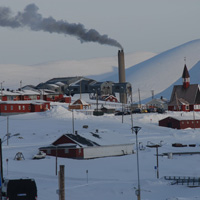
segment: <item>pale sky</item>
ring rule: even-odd
[[[195,39],[199,39],[200,31],[199,21],[200,17],[200,0],[97,0],[21,0],[0,0],[0,7],[9,7],[13,12],[13,17],[19,11],[23,11],[28,4],[33,3],[39,8],[38,12],[46,18],[51,16],[57,20],[63,20],[69,23],[82,23],[86,29],[94,29],[102,35],[106,34],[109,37],[118,41],[123,46],[125,53],[130,53],[142,51],[147,51],[159,53],[187,42]],[[98,57],[105,57],[116,56],[118,51],[117,47],[108,46],[92,42],[81,43],[76,37],[57,33],[49,33],[41,31],[32,31],[28,28],[18,28],[14,29],[0,26],[0,64],[15,64],[32,65],[61,60],[75,60],[88,59]]]

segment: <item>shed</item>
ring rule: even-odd
[[[89,108],[92,106],[83,100],[81,99],[79,99],[77,100],[71,105],[69,105],[69,109],[82,109],[85,108],[83,109]]]
[[[107,106],[103,106],[101,109],[104,113],[111,114],[115,113],[115,108],[109,107]]]

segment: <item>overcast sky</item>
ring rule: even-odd
[[[200,15],[200,0],[33,0],[0,0],[0,7],[9,7],[13,12],[13,17],[19,11],[23,11],[27,5],[33,3],[39,8],[38,12],[46,18],[51,16],[57,20],[63,20],[69,23],[82,23],[86,29],[94,29],[102,35],[106,34],[111,38],[116,40],[123,46],[125,53],[129,53],[141,51],[148,51],[158,53],[195,39],[199,39],[200,27],[199,23]],[[63,34],[43,32],[44,31],[32,31],[28,28],[16,28],[0,27],[0,64],[21,64],[30,65],[61,60],[76,60],[100,57],[116,56],[118,51],[117,47],[108,46],[92,42],[82,43],[76,37]]]

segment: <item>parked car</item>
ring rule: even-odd
[[[147,109],[142,109],[141,112],[144,113],[148,113]]]
[[[116,111],[115,116],[121,115],[125,115],[125,112],[119,111],[121,112],[117,112]]]
[[[161,108],[157,108],[157,113],[161,113],[161,114],[166,112],[165,109]]]
[[[32,159],[42,159],[46,157],[46,153],[42,151],[40,151],[32,157],[34,158]]]
[[[36,184],[34,179],[24,178],[22,179],[5,179],[2,185],[2,200],[37,200],[37,189]]]
[[[141,113],[141,109],[139,108],[135,109],[131,112],[134,113]]]
[[[149,108],[146,110],[150,113],[155,113],[156,112],[156,108]]]

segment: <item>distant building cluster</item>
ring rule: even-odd
[[[131,100],[132,96],[132,88],[131,84],[127,82],[119,83],[115,83],[111,81],[99,82],[95,81],[95,80],[84,77],[64,77],[60,78],[54,78],[44,83],[41,83],[34,88],[35,89],[47,89],[64,94],[68,96],[72,96],[75,94],[89,94],[90,99],[96,99],[98,95],[98,99],[104,100],[102,99],[111,96],[109,95],[116,96],[116,92],[120,94],[125,93],[127,97],[127,99]]]

